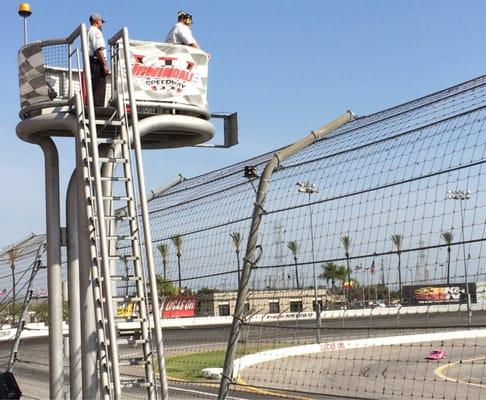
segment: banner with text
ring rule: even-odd
[[[135,98],[141,102],[170,102],[207,108],[207,95],[208,55],[201,50],[189,46],[131,40],[130,45],[131,67],[134,80]],[[123,69],[124,67],[122,45],[120,42],[120,62]],[[125,82],[123,82],[125,94],[129,93]]]

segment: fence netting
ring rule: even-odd
[[[252,271],[244,325],[236,356],[246,356],[248,367],[240,368],[236,360],[233,387],[314,396],[332,395],[371,398],[481,398],[484,394],[484,286],[485,195],[484,190],[486,77],[479,78],[372,115],[360,117],[286,160],[273,174],[266,198],[258,242],[262,250],[256,269]],[[260,176],[272,152],[180,183],[149,201],[150,215],[160,277],[165,277],[165,289],[181,296],[196,296],[198,317],[232,318],[258,181],[244,176],[245,166],[253,166]],[[221,367],[229,330],[227,325],[217,328],[198,328],[173,338],[175,344],[167,346],[169,373],[198,381],[203,367]],[[320,329],[316,321],[316,303],[322,309]],[[297,190],[307,184],[315,189],[308,191]],[[194,369],[191,376],[183,372]]]
[[[257,394],[263,398],[324,398],[328,396],[371,399],[480,399],[485,397],[486,326],[485,227],[486,76],[450,88],[374,114],[357,118],[284,161],[272,175],[258,237],[260,256],[251,276],[231,389]],[[163,319],[164,341],[170,385],[180,385],[180,379],[199,388],[202,383],[216,386],[224,358],[242,271],[259,176],[274,153],[269,153],[180,182],[151,198],[149,208]],[[4,290],[0,316],[6,324],[11,319],[34,256],[45,237],[36,235],[16,246],[22,249],[13,263],[6,248],[0,255],[0,289]],[[46,290],[45,270],[36,276],[35,291]],[[131,294],[134,288],[127,281],[116,288],[120,293]],[[116,265],[116,274],[129,273],[122,261]],[[245,167],[254,167],[257,177],[245,176]],[[128,303],[118,313],[135,314]],[[129,253],[123,241],[118,244],[119,254]],[[122,371],[136,375],[138,367],[127,367]],[[15,274],[16,292],[13,297],[12,270]],[[119,233],[127,232],[127,226],[118,226]],[[296,131],[296,141],[307,133]]]

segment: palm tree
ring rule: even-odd
[[[167,281],[167,266],[168,260],[169,248],[168,244],[164,243],[163,243],[159,245],[158,244],[157,249],[160,253],[162,258],[163,268],[163,279]]]
[[[288,249],[290,250],[293,256],[295,269],[296,285],[298,290],[300,287],[299,281],[298,270],[297,255],[299,247],[297,241],[289,241],[287,244]]]
[[[11,267],[12,285],[12,325],[15,325],[15,312],[16,294],[16,290],[15,269],[16,265],[15,264],[20,254],[20,248],[16,246],[14,246],[10,249],[9,249],[7,253],[11,264],[10,267]]]
[[[178,261],[178,277],[179,291],[182,291],[181,267],[181,261],[180,263],[182,252],[182,245],[183,241],[181,236],[180,235],[176,235],[172,237],[171,238],[171,239],[173,243],[176,248],[176,253]]]
[[[341,281],[342,284],[347,278],[347,274],[346,267],[338,265],[332,262],[328,262],[320,266],[325,270],[319,276],[320,279],[325,279],[329,287],[329,281],[331,281],[331,289],[333,292],[336,285],[336,281]]]
[[[400,304],[402,301],[402,289],[401,268],[401,253],[403,240],[403,236],[399,234],[393,234],[390,239],[393,243],[394,246],[398,257],[398,270],[399,290],[399,294]]]
[[[157,274],[156,277],[156,283],[158,295],[162,297],[167,296],[174,296],[178,294],[179,290],[177,287],[170,282],[163,278],[161,275]]]
[[[453,236],[452,232],[448,231],[441,233],[441,238],[447,245],[447,254],[448,252],[447,261],[447,284],[450,284],[450,262],[451,248],[451,244],[453,240]]]
[[[241,271],[240,264],[240,258],[239,256],[241,249],[242,236],[240,232],[234,232],[229,234],[233,242],[235,250],[237,261],[237,268],[238,288],[240,285],[240,269]]]
[[[347,235],[342,235],[340,240],[343,247],[345,251],[346,262],[347,266],[347,271],[348,291],[348,300],[350,303],[351,299],[351,291],[350,284],[351,286],[350,271],[349,258],[350,254],[349,251],[351,243],[351,238]]]

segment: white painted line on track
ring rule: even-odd
[[[177,391],[179,391],[187,393],[191,393],[201,395],[208,396],[212,398],[217,398],[217,394],[200,391],[191,389],[187,389],[176,387],[169,386],[169,389]],[[235,397],[233,396],[228,396],[227,399],[232,400],[252,400],[248,398]]]

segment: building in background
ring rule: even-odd
[[[289,313],[314,312],[315,308],[314,288],[308,288],[306,289],[286,289],[264,290],[252,291],[246,304],[245,309],[248,314],[272,314]],[[197,316],[227,316],[232,314],[236,303],[237,291],[217,291],[198,296]],[[342,301],[342,296],[331,296],[327,289],[323,288],[317,288],[317,294],[318,300],[321,304],[321,309],[325,310],[330,303],[337,303]]]

